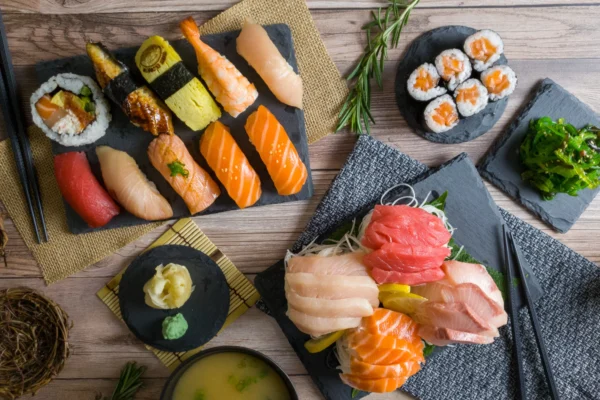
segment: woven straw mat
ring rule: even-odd
[[[24,195],[21,188],[9,141],[0,142],[0,200],[5,206],[28,247],[39,264],[46,283],[52,283],[65,278],[101,260],[130,242],[137,239],[160,225],[156,223],[78,235],[71,234],[67,226],[63,202],[54,178],[53,166],[50,141],[34,126],[28,130],[38,173],[43,200],[44,210],[51,241],[40,245],[36,243]],[[304,105],[308,139],[312,143],[332,133],[336,123],[337,113],[347,93],[347,87],[337,68],[329,56],[304,0],[244,0],[209,21],[201,27],[203,34],[215,33],[239,29],[244,19],[249,18],[260,24],[286,23],[291,27],[300,71],[304,84]]]

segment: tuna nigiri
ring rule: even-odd
[[[153,182],[149,181],[140,169],[134,159],[125,152],[113,149],[107,146],[98,146],[96,151],[100,164],[104,182],[110,194],[129,212],[139,218],[147,220],[162,220],[173,217],[173,211],[169,203],[158,191]]]
[[[170,184],[177,193],[182,197],[192,214],[198,213],[206,209],[212,204],[220,194],[220,189],[216,183],[205,170],[200,167],[193,159],[182,140],[176,135],[164,135],[159,136],[150,143],[148,150],[148,155],[152,164]]]
[[[210,125],[205,131],[200,141],[200,151],[217,177],[225,187],[229,195],[236,203],[241,208],[245,208],[250,206],[257,202],[262,193],[261,186],[261,182],[257,173],[250,164],[248,160],[231,135],[228,128],[217,120]]]
[[[200,32],[193,18],[189,17],[180,23],[180,28],[185,37],[195,49],[198,62],[198,72],[207,85],[209,89],[216,99],[231,116],[236,117],[252,105],[258,96],[258,93],[254,85],[250,83],[230,61],[206,44],[200,38]]]
[[[245,129],[251,141],[256,148],[267,168],[268,172],[274,183],[278,193],[283,196],[299,193],[308,177],[307,168],[300,158],[294,145],[283,127],[272,113],[265,107],[260,105],[256,111],[250,115],[245,125]]]
[[[64,199],[90,227],[95,228],[104,226],[114,217],[119,214],[119,207],[101,185],[93,174],[90,165],[84,152],[70,152],[57,155],[54,158],[54,164],[55,176],[60,190]]]
[[[240,34],[237,39],[237,52],[254,68],[277,98],[282,103],[302,109],[303,84],[300,75],[296,74],[291,66],[283,57],[275,45],[271,40],[267,32],[261,25],[245,21]]]

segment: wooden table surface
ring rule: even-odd
[[[579,0],[570,5],[568,0],[422,0],[403,33],[399,49],[391,51],[386,66],[383,91],[374,90],[373,113],[377,123],[373,130],[374,137],[433,167],[465,151],[476,163],[512,119],[538,81],[549,76],[594,109],[600,110],[600,4],[595,0]],[[519,76],[519,85],[499,123],[491,132],[471,142],[458,145],[437,145],[421,139],[408,129],[395,104],[393,92],[395,67],[409,42],[426,30],[450,24],[494,29],[504,38],[506,55]],[[127,329],[96,296],[95,292],[165,230],[161,228],[76,275],[46,288],[36,263],[0,203],[0,217],[4,215],[10,241],[3,261],[0,257],[0,288],[24,285],[43,291],[63,306],[75,322],[70,339],[72,354],[60,376],[39,392],[37,399],[93,399],[97,392],[110,393],[124,363],[133,359],[146,366],[145,386],[136,399],[157,399],[169,372]],[[34,63],[84,53],[85,40],[102,41],[112,48],[137,45],[152,33],[171,39],[178,37],[177,21],[191,14],[200,24],[235,2],[231,0],[139,0],[127,2],[116,0],[0,0],[24,106],[35,87]],[[355,143],[355,137],[343,132],[309,146],[316,194],[312,200],[194,218],[202,230],[251,278],[283,256],[286,249],[300,233]],[[263,352],[278,362],[291,377],[303,400],[322,398],[275,322],[256,309],[252,309],[211,342],[209,346],[228,345],[246,346]],[[342,73],[347,73],[366,43],[359,27],[369,20],[369,10],[386,3],[377,1],[308,0],[308,4],[330,55]],[[596,199],[568,234],[556,234],[509,198],[487,185],[498,204],[596,263],[600,262],[600,197]],[[404,398],[400,393],[395,393],[382,398]]]

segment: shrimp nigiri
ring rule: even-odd
[[[185,37],[195,49],[198,62],[198,71],[201,76],[216,99],[231,116],[236,117],[252,105],[258,96],[258,93],[254,85],[250,83],[230,61],[222,55],[206,44],[200,38],[200,32],[192,16],[180,22],[180,28]]]

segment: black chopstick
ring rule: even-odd
[[[526,400],[526,393],[522,354],[522,340],[519,322],[517,298],[517,291],[513,284],[514,278],[514,273],[512,263],[512,257],[509,248],[509,243],[507,232],[506,225],[503,225],[504,247],[504,257],[507,274],[506,285],[508,297],[512,331],[515,350],[514,352],[518,375],[517,376],[518,381],[517,394],[517,399]]]
[[[48,235],[39,188],[39,185],[29,141],[23,126],[23,121],[18,99],[16,80],[14,74],[11,58],[1,11],[0,12],[0,46],[1,78],[2,106],[8,135],[10,139],[22,186],[24,190],[38,243],[42,241],[40,235],[34,205],[35,204],[41,222],[41,226],[45,241],[48,241]]]
[[[512,250],[516,256],[517,262],[517,268],[524,291],[527,303],[530,313],[535,335],[536,342],[541,356],[543,368],[545,373],[547,382],[550,389],[551,398],[554,400],[558,400],[559,398],[551,366],[544,341],[542,335],[538,316],[531,297],[529,285],[525,275],[520,256],[517,250],[515,242],[511,232],[509,230],[508,235]]]

